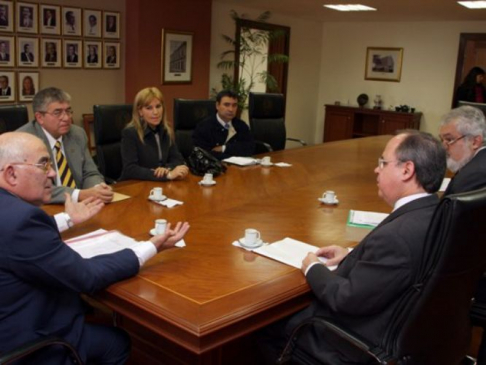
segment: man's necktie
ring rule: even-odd
[[[61,148],[61,144],[58,140],[55,145],[56,153],[56,160],[58,168],[58,171],[61,183],[64,186],[74,188],[76,187],[71,171],[69,167],[66,159],[62,152]]]

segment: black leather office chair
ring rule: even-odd
[[[7,132],[14,131],[22,126],[28,122],[28,114],[27,107],[24,105],[18,104],[20,105],[0,105],[0,134]]]
[[[6,353],[0,353],[0,365],[12,364],[20,360],[25,360],[21,363],[34,363],[32,357],[30,357],[41,351],[53,346],[62,347],[69,355],[73,363],[81,365],[83,364],[75,348],[67,342],[57,337],[44,337],[25,344],[21,347]]]
[[[130,104],[122,104],[118,105],[96,105],[93,107],[94,117],[94,131],[97,155],[98,166],[100,171],[103,175],[108,183],[113,183],[117,181],[121,175],[122,169],[121,144],[121,133],[123,129],[131,119],[133,106]]]
[[[269,152],[268,145],[270,145],[272,151],[276,151],[285,149],[286,141],[299,142],[303,147],[307,143],[298,139],[286,137],[285,118],[285,99],[283,94],[267,93],[258,93],[250,92],[249,97],[249,120],[252,133],[256,141],[267,144],[266,150],[262,148],[262,143],[257,143],[256,154],[260,153]]]
[[[380,344],[371,344],[358,336],[353,336],[349,329],[344,329],[324,318],[314,318],[298,328],[289,342],[281,360],[288,359],[300,333],[310,329],[317,330],[321,326],[335,333],[374,359],[379,364],[461,364],[468,350],[471,334],[471,323],[469,316],[471,301],[479,280],[486,268],[486,245],[481,241],[486,235],[486,227],[483,221],[486,214],[486,188],[462,194],[451,195],[442,199],[431,222],[424,247],[420,269],[414,284],[401,296],[401,306],[390,323],[387,334]],[[293,355],[308,357],[297,345]]]
[[[174,99],[174,127],[176,144],[179,150],[185,159],[192,153],[193,147],[192,135],[197,123],[211,115],[216,113],[215,100],[201,100],[179,99]]]

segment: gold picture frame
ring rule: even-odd
[[[368,47],[366,55],[365,80],[400,82],[401,78],[403,58],[403,48]]]

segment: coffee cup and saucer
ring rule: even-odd
[[[165,233],[167,225],[167,220],[163,219],[156,219],[155,222],[155,228],[152,228],[149,232],[152,236],[159,235]]]
[[[261,241],[261,236],[259,231],[255,229],[250,228],[245,230],[245,236],[239,239],[238,241],[241,246],[248,249],[252,249],[260,247],[263,243],[262,239]]]
[[[153,188],[150,192],[148,199],[154,201],[162,201],[167,199],[168,198],[164,195],[163,194],[163,188],[159,187],[155,187],[157,188]]]
[[[272,161],[271,163],[271,158],[270,156],[266,156],[262,158],[260,164],[265,167],[269,167],[273,165]]]
[[[209,173],[206,173],[201,181],[199,181],[199,184],[205,186],[212,186],[216,184],[216,182],[213,178],[213,174]]]
[[[325,204],[331,205],[335,205],[339,203],[339,201],[336,196],[334,191],[328,191],[324,192],[321,198],[318,198],[319,201]]]

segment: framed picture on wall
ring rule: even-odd
[[[40,31],[42,34],[59,35],[61,31],[60,16],[60,6],[52,5],[40,4],[39,11],[39,17]]]
[[[39,89],[39,72],[18,72],[18,79],[19,97],[19,101],[23,102],[30,101],[34,98],[35,94]]]
[[[69,68],[82,68],[83,51],[82,46],[82,41],[78,40],[64,39],[63,42],[63,63],[64,67]]]
[[[5,1],[1,0],[0,3],[0,31],[5,32],[13,32],[14,28],[13,8],[14,6],[13,2],[9,1]]]
[[[84,37],[101,38],[102,34],[102,13],[100,10],[84,9],[83,12],[83,28],[84,32],[83,33]]]
[[[11,71],[4,71],[0,70],[0,102],[2,103],[7,102],[11,102],[15,101],[16,90],[15,85],[15,72]]]
[[[365,77],[366,80],[388,81],[399,82],[401,78],[403,52],[403,48],[368,47],[366,56]]]
[[[111,68],[111,69],[120,67],[120,43],[118,42],[106,42],[105,40],[104,45],[104,50],[103,67],[106,68]]]
[[[37,4],[22,2],[16,2],[16,26],[17,32],[29,33],[36,34],[38,33],[38,6]]]
[[[42,67],[49,68],[57,68],[61,67],[62,55],[62,50],[61,39],[49,38],[41,38],[41,63]]]
[[[161,67],[162,83],[165,84],[188,83],[192,83],[192,59],[193,33],[189,32],[179,32],[162,29],[162,35],[161,56],[162,54]]]
[[[38,38],[17,37],[17,53],[18,67],[38,67],[39,63]]]
[[[13,36],[0,36],[0,67],[13,67],[15,64],[15,42]]]
[[[103,38],[109,38],[120,39],[120,13],[116,12],[104,11],[103,14]]]
[[[66,7],[62,6],[62,20],[61,18],[62,25],[62,34],[70,36],[81,36],[82,21],[81,12],[81,8],[70,7]]]
[[[102,43],[99,41],[84,41],[84,55],[85,53],[84,62],[84,68],[101,68],[102,64],[103,55],[102,48]]]

